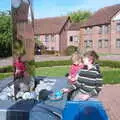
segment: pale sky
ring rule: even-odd
[[[116,4],[120,4],[120,0],[34,0],[33,2],[34,14],[35,18],[53,17],[58,16],[65,15],[73,11],[82,10],[89,10],[93,12],[103,7]],[[0,0],[0,10],[10,10],[11,8],[11,0]]]

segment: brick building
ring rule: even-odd
[[[44,46],[46,46],[47,50],[50,50],[48,51],[52,50],[60,52],[62,54],[64,54],[65,49],[66,51],[67,45],[67,31],[70,25],[70,18],[68,17],[63,16],[65,17],[55,17],[51,18],[37,19],[35,21],[35,28],[34,30],[35,38],[39,40],[43,43]]]
[[[80,36],[80,29],[81,23],[71,23],[71,24],[68,30],[67,35],[67,46],[74,46],[78,47],[79,46]]]
[[[93,49],[98,52],[101,53],[106,53],[119,54],[120,52],[120,4],[115,5],[106,7],[105,7],[99,10],[92,16],[89,19],[85,24],[81,26],[80,33],[80,48],[83,49]]]

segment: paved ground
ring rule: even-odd
[[[35,61],[43,61],[56,60],[69,60],[70,58],[70,56],[54,56],[46,55],[43,55],[39,56],[35,56]],[[110,55],[106,56],[100,56],[100,59],[103,60],[110,60],[119,61],[120,59],[120,55]],[[12,65],[12,57],[11,57],[4,59],[0,59],[0,66],[5,66]]]
[[[108,120],[120,120],[120,91],[119,93],[120,89],[120,84],[116,85],[105,85],[103,88],[101,93],[100,94],[98,98],[101,100],[104,105],[104,106],[107,111],[107,113],[110,119]],[[12,81],[9,81],[13,79],[9,78],[4,81],[0,81],[0,87],[1,89],[5,86],[10,82]],[[63,84],[59,84],[59,87],[64,88],[60,86]]]
[[[107,111],[108,115],[110,119],[111,120],[120,120],[120,91],[119,93],[120,89],[120,85],[112,85],[114,86],[110,85],[105,85],[107,86],[104,86],[102,91],[99,97],[99,98],[104,104],[105,108]]]

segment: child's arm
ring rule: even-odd
[[[101,74],[98,74],[96,80],[96,85],[94,89],[90,92],[90,96],[97,96],[102,89],[103,84],[103,80]]]

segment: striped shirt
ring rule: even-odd
[[[91,69],[87,70],[89,69],[82,69],[78,72],[77,77],[77,81],[75,83],[71,85],[70,90],[71,91],[75,91],[76,95],[79,91],[80,92],[84,94],[89,94],[91,97],[96,96],[98,95],[101,90],[103,83],[102,75],[101,74],[99,70],[96,66],[95,64]]]

